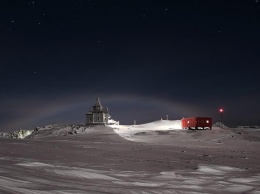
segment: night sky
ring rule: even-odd
[[[0,131],[11,131],[19,129],[33,129],[34,127],[54,123],[71,124],[84,123],[86,114],[94,104],[96,96],[100,96],[102,105],[107,105],[114,120],[119,120],[121,124],[133,124],[134,119],[139,124],[161,119],[169,115],[169,119],[174,120],[192,116],[208,116],[213,118],[213,123],[220,120],[219,108],[224,108],[223,121],[227,126],[250,125],[260,125],[260,2],[256,0],[124,0],[6,0],[0,2]]]

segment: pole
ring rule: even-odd
[[[220,112],[221,120],[221,128],[223,129],[222,116],[222,112]]]
[[[168,120],[168,115],[166,115],[166,120]]]
[[[223,130],[224,126],[222,122],[223,122],[222,119],[222,114],[224,110],[222,109],[223,108],[219,109],[220,114],[220,118],[221,126],[220,126]]]

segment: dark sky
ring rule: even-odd
[[[190,116],[211,116],[215,122],[220,120],[219,108],[224,108],[223,121],[227,126],[250,125],[260,125],[260,2],[255,0],[112,0],[8,0],[0,2],[0,131],[10,131],[20,129],[32,129],[36,126],[41,126],[52,123],[85,123],[85,113],[94,105],[96,96],[100,95],[102,104],[108,106],[113,119],[118,120],[123,124],[132,124],[134,119],[139,123],[149,122],[163,118],[169,115],[169,119],[179,119]]]

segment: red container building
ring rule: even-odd
[[[183,129],[211,129],[212,127],[212,118],[206,117],[188,117],[190,118],[185,118],[181,119],[181,124]]]

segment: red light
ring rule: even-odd
[[[219,109],[220,112],[224,112],[223,111],[222,107],[221,109]]]

